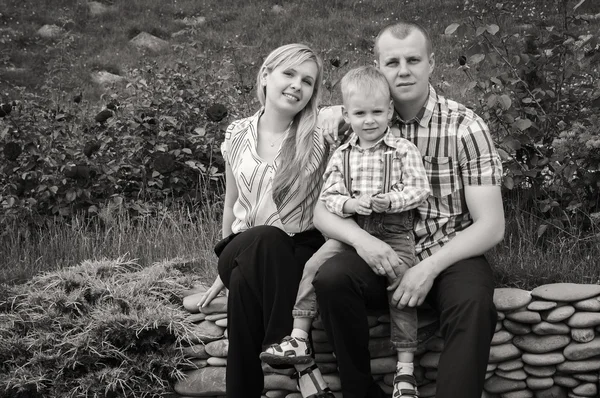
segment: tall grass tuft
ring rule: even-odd
[[[65,397],[98,396],[159,397],[171,392],[171,384],[184,376],[181,369],[192,365],[183,355],[182,348],[190,344],[193,332],[186,320],[187,315],[181,306],[182,292],[196,283],[197,276],[182,260],[157,263],[147,268],[120,258],[112,261],[87,261],[78,266],[38,275],[26,284],[8,287],[4,285],[0,291],[0,390],[9,397]]]
[[[133,217],[126,212],[109,207],[102,210],[99,219],[92,221],[76,216],[68,224],[59,219],[46,220],[42,225],[32,227],[13,219],[0,235],[0,283],[20,283],[26,281],[38,272],[54,270],[76,265],[88,259],[95,260],[124,257],[135,260],[138,265],[145,266],[166,259],[181,257],[196,259],[198,273],[210,279],[216,275],[216,258],[212,251],[213,244],[220,238],[220,209],[206,207],[201,210],[191,210],[185,207],[165,209],[157,215],[139,216]]]

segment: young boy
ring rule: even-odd
[[[341,81],[344,120],[351,125],[354,135],[334,152],[324,175],[324,184],[320,199],[329,211],[341,217],[355,217],[358,224],[365,230],[390,245],[408,268],[415,264],[415,256],[413,228],[413,210],[428,197],[430,190],[420,153],[416,146],[404,139],[394,137],[388,125],[394,111],[388,84],[383,74],[376,68],[368,66],[354,69],[348,72]],[[352,248],[336,240],[329,239],[305,265],[293,313],[294,318],[293,331],[281,343],[268,348],[259,356],[263,361],[272,365],[312,363],[308,334],[313,319],[316,315],[316,298],[312,282],[320,266],[328,259],[340,252]],[[417,346],[417,326],[416,309],[409,307],[400,310],[390,305],[391,331],[391,340],[398,353],[397,375],[394,381],[394,397],[417,397],[416,384],[413,374],[414,352]],[[381,267],[376,271],[381,275],[386,274]]]

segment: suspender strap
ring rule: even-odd
[[[390,192],[391,188],[392,162],[394,153],[386,153],[388,154],[384,154],[384,169],[382,193],[386,193]]]
[[[350,173],[350,155],[351,149],[349,146],[347,149],[343,151],[343,168],[344,182],[346,187],[349,192],[349,196],[353,197],[352,196],[352,181]]]

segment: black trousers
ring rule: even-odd
[[[226,374],[226,393],[228,398],[260,398],[264,385],[264,380],[259,355],[263,348],[271,344],[277,343],[291,331],[293,322],[292,311],[305,263],[324,242],[322,235],[316,230],[301,233],[291,237],[278,228],[270,226],[259,226],[250,229],[236,236],[225,248],[219,257],[218,272],[225,285],[229,290],[228,303],[228,331],[229,347]]]
[[[485,257],[479,256],[459,262],[448,268],[437,277],[426,300],[439,313],[441,330],[445,343],[438,366],[436,392],[436,398],[481,398],[491,342],[494,332],[497,314],[493,301],[493,277],[491,269]],[[368,338],[367,309],[387,309],[386,278],[375,274],[354,251],[346,251],[335,256],[322,265],[313,282],[324,326],[337,358],[344,398],[372,398],[387,397],[373,379],[370,370],[370,356],[368,348]]]

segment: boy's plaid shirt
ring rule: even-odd
[[[500,185],[502,180],[502,167],[500,158],[495,148],[488,128],[484,121],[471,110],[456,102],[437,95],[434,89],[430,85],[430,93],[426,104],[415,118],[409,121],[404,121],[396,114],[392,122],[392,130],[395,136],[405,138],[414,144],[420,150],[431,188],[431,195],[418,209],[415,228],[416,241],[416,252],[420,260],[430,256],[459,232],[465,229],[473,222],[465,201],[464,185]]]
[[[388,193],[391,203],[387,213],[397,213],[413,209],[423,202],[429,193],[429,186],[419,150],[407,140],[394,137],[389,128],[381,139],[374,147],[363,149],[357,145],[358,136],[354,135],[334,152],[325,171],[321,199],[329,211],[342,217],[347,217],[352,214],[343,213],[343,205],[349,198],[357,198],[363,195],[371,196],[380,193]],[[343,158],[345,151],[350,151],[348,167],[350,171],[351,184],[352,192],[349,193],[344,174]],[[384,192],[384,162],[388,155],[390,162],[390,192]]]

